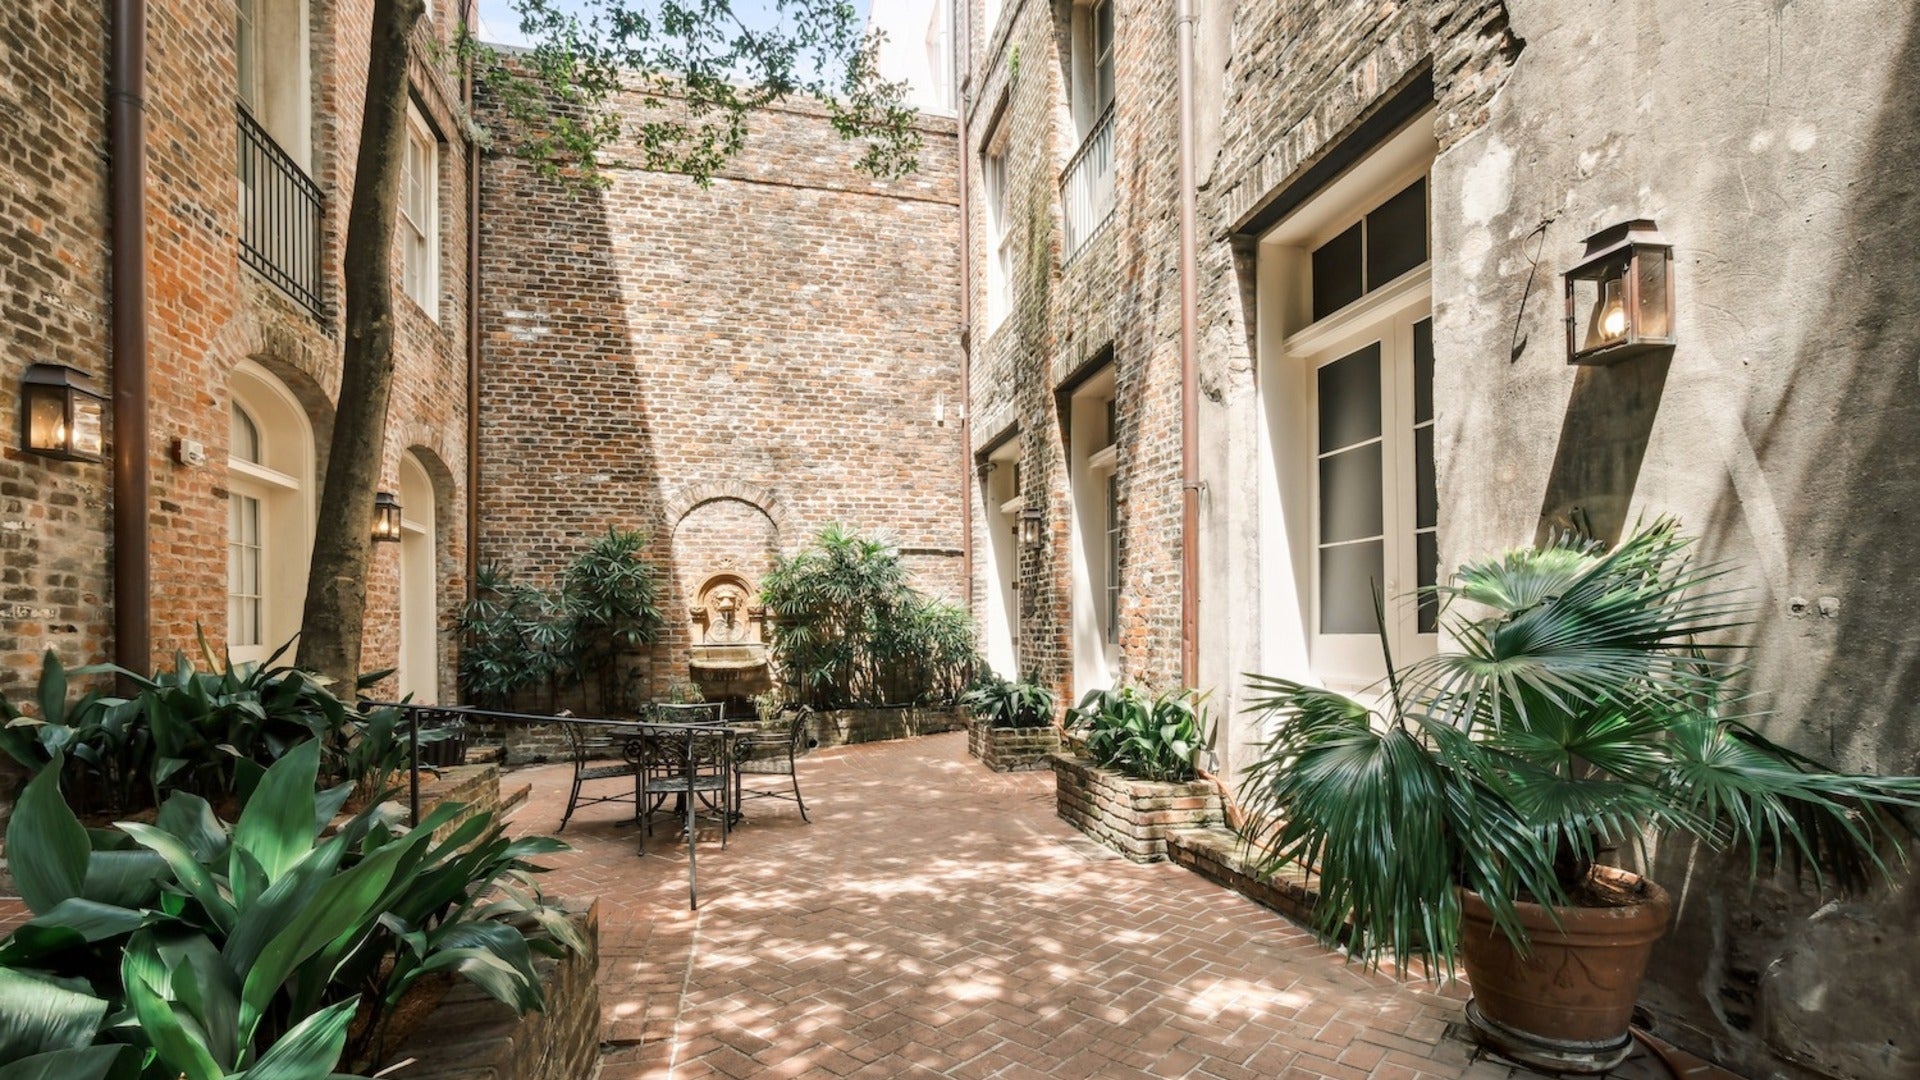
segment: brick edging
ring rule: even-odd
[[[1210,783],[1196,780],[1183,783],[1137,780],[1068,753],[1053,753],[1046,758],[1056,776],[1056,810],[1060,817],[1084,833],[1136,862],[1156,862],[1168,859],[1168,836],[1177,829],[1203,827],[1223,820],[1219,791]]]

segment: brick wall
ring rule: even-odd
[[[650,694],[687,677],[690,594],[713,572],[732,569],[757,587],[775,552],[792,553],[828,521],[895,534],[922,589],[959,596],[961,464],[957,367],[957,220],[952,123],[925,120],[919,173],[886,183],[852,172],[856,148],[837,139],[819,111],[793,106],[756,115],[746,151],[704,190],[682,177],[616,166],[605,190],[581,191],[539,177],[518,159],[488,157],[483,196],[484,364],[482,442],[482,557],[544,585],[590,538],[611,526],[647,529],[663,577],[666,632],[654,655]]]
[[[1056,778],[1056,807],[1060,818],[1136,863],[1167,861],[1170,836],[1176,831],[1220,823],[1223,814],[1218,789],[1204,781],[1176,783],[1133,779],[1072,754],[1056,753],[1049,759]]]
[[[203,631],[217,650],[225,640],[230,373],[241,360],[255,360],[285,383],[315,428],[316,494],[340,369],[341,258],[357,145],[371,0],[311,4],[312,176],[322,190],[322,315],[317,318],[241,263],[235,108],[234,10],[230,4],[156,0],[148,6],[148,262],[152,599],[155,663],[168,662],[175,648],[197,657],[196,635]],[[61,362],[94,374],[96,387],[109,395],[106,29],[101,7],[50,0],[18,0],[0,9],[0,111],[13,119],[0,128],[0,424],[8,434],[0,443],[0,689],[12,695],[34,680],[45,647],[76,664],[111,658],[111,466],[31,457],[18,450],[18,377],[30,362]],[[452,29],[445,19],[421,38],[414,62],[415,101],[443,137],[440,174],[441,298],[437,320],[398,298],[395,384],[381,487],[397,491],[399,457],[411,448],[423,459],[439,490],[439,612],[444,626],[464,592],[466,180],[457,81],[428,61],[427,36]],[[392,667],[397,651],[397,550],[384,544],[373,552],[364,658],[366,668]],[[205,445],[205,465],[177,464],[171,446],[182,437]],[[0,817],[11,785],[0,778]]]

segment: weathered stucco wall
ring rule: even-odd
[[[1914,231],[1920,220],[1920,10],[1906,0],[1858,0],[1845,4],[1655,0],[1600,6],[1522,0],[1507,5],[1525,50],[1482,128],[1441,155],[1432,172],[1442,563],[1529,538],[1581,508],[1603,535],[1666,512],[1703,537],[1703,556],[1731,561],[1753,602],[1752,677],[1770,735],[1850,769],[1920,772],[1920,639],[1909,628],[1920,598],[1913,507],[1918,503],[1920,287],[1913,274]],[[1829,1075],[1890,1080],[1920,1075],[1920,962],[1907,947],[1920,923],[1916,888],[1841,906],[1772,882],[1747,895],[1736,867],[1673,848],[1657,851],[1655,871],[1679,900],[1678,929],[1658,953],[1648,1004],[1692,1030],[1681,1038],[1759,1076],[1795,1075],[1782,1056]],[[1585,235],[1623,219],[1652,216],[1676,248],[1679,347],[1672,354],[1580,371],[1565,365],[1557,273],[1577,261]],[[1534,258],[1540,271],[1522,307]]]

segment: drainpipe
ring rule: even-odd
[[[1197,198],[1195,172],[1193,55],[1196,20],[1192,0],[1177,0],[1179,263],[1180,288],[1182,540],[1181,607],[1181,677],[1183,685],[1194,686],[1197,680],[1198,536],[1199,519],[1198,432],[1196,375],[1197,303]]]
[[[463,77],[463,91],[470,129],[467,134],[467,222],[468,232],[466,358],[467,389],[466,400],[466,466],[465,563],[467,599],[474,599],[479,568],[480,468],[479,429],[481,364],[480,321],[480,151],[470,127],[476,122],[472,60],[467,61]],[[462,16],[468,33],[474,33],[474,0],[464,0]]]
[[[962,566],[964,603],[969,614],[974,611],[974,563],[972,502],[974,479],[971,457],[971,315],[970,164],[968,111],[971,76],[971,14],[969,0],[956,0],[953,13],[959,29],[954,38],[958,54],[955,105],[957,115],[959,223],[959,302],[961,399],[959,403],[961,452]]]
[[[123,669],[143,675],[151,673],[149,498],[149,470],[147,290],[145,81],[146,53],[146,0],[113,0],[109,76],[109,128],[111,241],[111,363],[113,443],[113,563],[115,663]]]

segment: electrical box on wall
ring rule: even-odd
[[[206,460],[206,452],[204,444],[196,440],[185,438],[178,438],[173,442],[174,460],[180,465],[194,467],[204,465]]]

